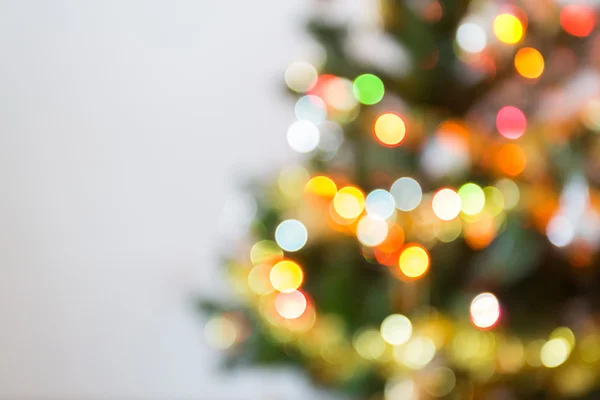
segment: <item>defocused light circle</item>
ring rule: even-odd
[[[367,105],[372,105],[378,103],[384,97],[384,85],[380,78],[372,74],[364,74],[357,77],[354,82],[353,87],[354,95],[360,103]]]
[[[260,264],[253,267],[249,273],[248,278],[248,285],[251,291],[257,294],[262,295],[266,295],[272,293],[275,289],[272,285],[270,281],[270,272],[272,267],[267,264]]]
[[[302,292],[296,290],[289,293],[280,293],[276,296],[275,301],[275,308],[278,314],[282,317],[286,319],[296,319],[300,317],[305,311],[307,307],[307,302],[306,298]]]
[[[357,353],[363,358],[369,360],[374,360],[380,358],[384,354],[386,346],[385,342],[378,331],[374,329],[367,329],[357,333],[353,340],[353,345]]]
[[[472,300],[470,308],[471,320],[475,326],[483,329],[492,327],[497,323],[500,317],[500,305],[497,298],[492,293],[481,293]]]
[[[327,104],[337,110],[346,112],[352,110],[357,104],[357,100],[353,93],[353,83],[347,79],[336,77],[325,82],[325,86],[323,92],[324,99]]]
[[[485,195],[481,187],[473,183],[464,184],[459,190],[458,194],[461,200],[461,210],[464,214],[469,215],[476,215],[484,208],[485,204]]]
[[[325,121],[327,114],[327,108],[325,103],[319,96],[311,95],[307,95],[300,98],[295,105],[295,114],[298,120],[305,120],[317,125]]]
[[[399,145],[405,137],[406,133],[406,127],[404,122],[401,117],[393,113],[385,113],[377,118],[374,125],[374,133],[379,142],[387,146],[393,147]]]
[[[368,194],[365,204],[366,211],[369,216],[374,219],[380,219],[384,220],[387,219],[393,215],[395,210],[395,202],[393,196],[388,192],[382,189],[377,189]]]
[[[517,139],[523,135],[525,131],[527,123],[526,117],[520,109],[511,106],[507,106],[500,109],[496,118],[496,127],[501,135],[509,139]]]
[[[283,257],[283,252],[277,244],[276,242],[269,240],[263,240],[258,242],[253,245],[250,252],[250,256],[251,262],[255,265],[265,263],[273,263],[282,259]]]
[[[497,159],[498,166],[501,171],[511,176],[516,176],[523,172],[527,163],[527,156],[524,150],[520,146],[515,143],[506,143],[498,150]]]
[[[544,61],[543,57],[539,51],[530,47],[526,47],[519,50],[515,56],[515,66],[518,73],[524,77],[530,79],[536,79],[540,77],[544,70]]]
[[[513,44],[519,42],[523,36],[523,26],[520,20],[516,16],[509,14],[501,14],[496,17],[493,24],[493,29],[496,36],[501,42],[509,44]]]
[[[370,216],[366,215],[360,219],[357,225],[357,238],[363,245],[371,247],[379,245],[386,239],[388,232],[388,225],[384,220],[371,218]]]
[[[596,24],[596,12],[592,6],[584,4],[572,4],[564,6],[560,13],[560,24],[565,31],[570,34],[577,37],[586,37],[592,32]]]
[[[448,188],[440,190],[433,196],[432,207],[435,215],[442,220],[447,221],[451,220],[457,217],[461,211],[462,205],[461,198],[456,191]]]
[[[277,243],[283,250],[291,252],[300,250],[307,242],[307,229],[300,221],[291,219],[284,221],[277,226],[275,233],[275,238]]]
[[[570,354],[571,348],[568,342],[563,338],[556,338],[550,340],[543,345],[540,354],[540,358],[543,365],[548,368],[553,368],[557,367],[562,364],[566,361]]]
[[[574,228],[572,225],[570,220],[564,216],[560,215],[556,215],[551,218],[547,226],[546,231],[547,236],[550,242],[557,247],[564,247],[569,245],[573,240],[575,235]]]
[[[423,248],[417,245],[413,245],[405,248],[402,252],[399,258],[399,266],[402,273],[409,278],[418,278],[424,275],[428,270],[430,261],[427,251]]]
[[[238,327],[233,319],[224,315],[212,317],[206,324],[204,330],[205,339],[210,346],[217,349],[227,349],[234,345],[238,336]]]
[[[333,198],[337,192],[337,187],[335,183],[329,178],[325,176],[316,176],[309,180],[305,186],[305,193],[325,198]]]
[[[495,183],[495,187],[501,192],[503,199],[503,207],[508,210],[516,207],[519,202],[520,198],[520,190],[517,184],[511,179],[504,178],[499,180]]]
[[[435,344],[430,338],[423,336],[415,336],[407,343],[402,346],[396,348],[394,356],[400,362],[412,369],[420,369],[425,367],[435,357]]]
[[[364,209],[365,205],[365,201],[364,194],[358,188],[351,186],[346,186],[337,192],[333,200],[333,206],[338,215],[347,219],[353,219],[358,217]]]
[[[292,292],[301,286],[303,279],[303,272],[299,265],[292,261],[286,260],[279,262],[272,267],[270,274],[270,281],[273,287],[280,292],[285,292],[287,293]]]
[[[406,316],[399,314],[392,314],[384,319],[380,327],[381,335],[386,342],[392,345],[400,345],[406,343],[410,338],[412,334],[412,325],[410,321]]]
[[[460,48],[466,52],[471,53],[479,53],[487,46],[487,35],[482,27],[474,23],[464,23],[458,29],[456,35],[456,40]]]
[[[396,208],[402,211],[409,211],[413,210],[421,203],[422,197],[422,191],[421,187],[417,181],[408,177],[402,177],[395,181],[390,188],[390,192],[395,201]]]
[[[292,90],[299,93],[303,93],[311,89],[316,84],[318,76],[317,71],[314,66],[307,62],[294,62],[285,70],[285,81],[288,87]]]
[[[308,121],[301,120],[295,122],[288,128],[287,135],[287,140],[290,147],[294,150],[300,153],[308,153],[314,150],[319,143],[319,131],[316,125]]]

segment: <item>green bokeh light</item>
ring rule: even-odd
[[[372,105],[378,103],[384,97],[384,85],[380,78],[371,74],[364,74],[359,76],[354,80],[353,91],[355,96],[360,103],[367,105]]]
[[[480,212],[483,208],[485,204],[485,196],[484,192],[481,187],[473,183],[467,183],[461,187],[458,191],[458,193],[461,199],[462,205],[461,209],[464,214],[470,215],[474,215]]]

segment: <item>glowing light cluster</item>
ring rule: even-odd
[[[539,51],[531,47],[526,47],[521,49],[516,53],[514,62],[517,72],[522,76],[529,79],[536,79],[540,77],[544,70],[544,59]]]
[[[492,293],[481,293],[472,300],[470,308],[471,320],[476,327],[484,329],[490,328],[497,324],[500,318],[500,314],[501,314],[499,301]]]
[[[406,277],[413,278],[420,278],[426,273],[429,268],[430,261],[428,252],[422,247],[418,245],[410,245],[403,250],[399,258],[399,266],[401,271]]]
[[[300,221],[291,219],[281,222],[277,227],[275,233],[275,238],[278,245],[285,251],[294,252],[299,250],[306,244],[308,236],[306,227]]]
[[[364,74],[359,76],[354,80],[353,89],[354,94],[359,102],[366,105],[372,105],[381,101],[385,91],[383,83],[380,78],[372,74]]]
[[[406,127],[402,118],[396,114],[392,113],[386,113],[379,116],[376,120],[374,126],[374,130],[375,136],[381,144],[390,147],[399,146],[404,139],[406,134]]]
[[[496,127],[501,135],[509,139],[517,139],[523,135],[526,129],[527,121],[523,112],[518,108],[511,106],[507,106],[499,109],[496,119]]]
[[[432,204],[433,211],[438,218],[445,221],[451,220],[457,217],[461,211],[462,205],[461,198],[457,192],[452,189],[445,188],[438,191],[433,197]]]
[[[523,38],[524,30],[523,25],[519,19],[515,15],[504,13],[506,14],[501,14],[496,17],[493,24],[493,29],[496,36],[502,43],[513,44],[517,43]]]

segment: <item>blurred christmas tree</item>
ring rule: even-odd
[[[383,0],[371,9],[352,11],[334,1],[319,1],[308,28],[322,47],[321,56],[291,64],[284,75],[289,90],[297,94],[296,117],[286,135],[292,149],[307,156],[305,164],[286,167],[272,185],[255,184],[248,195],[226,210],[225,226],[249,226],[247,238],[227,261],[228,273],[239,296],[237,304],[202,303],[212,316],[206,327],[207,339],[218,348],[226,348],[231,364],[296,364],[316,381],[358,399],[497,399],[600,398],[595,388],[600,379],[600,292],[597,251],[600,239],[600,36],[596,31],[596,9],[590,4],[548,0],[497,1],[439,0]]]

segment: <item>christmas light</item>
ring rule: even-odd
[[[585,4],[571,4],[563,7],[560,13],[560,24],[565,31],[570,34],[577,37],[586,37],[592,32],[596,24],[597,19],[595,10],[592,6]]]
[[[280,292],[291,293],[301,286],[303,279],[303,272],[299,265],[292,261],[287,260],[283,260],[274,265],[270,272],[270,281],[273,287]]]
[[[481,26],[474,23],[466,23],[459,26],[456,35],[456,41],[460,48],[466,52],[471,53],[479,53],[487,46],[487,35]]]
[[[204,331],[204,335],[207,342],[211,347],[218,349],[227,349],[234,345],[238,336],[238,326],[234,320],[230,317],[225,315],[218,315],[220,316],[215,316],[210,319],[205,326]]]
[[[536,79],[540,77],[544,70],[544,58],[538,50],[530,47],[525,47],[518,51],[515,56],[515,66],[518,73],[522,76],[529,79]]]
[[[499,109],[496,119],[496,126],[500,134],[509,139],[517,139],[523,135],[525,131],[527,122],[526,117],[520,109],[511,106],[507,106]]]
[[[478,295],[472,300],[470,308],[471,320],[476,327],[485,329],[493,327],[500,320],[500,305],[496,297],[490,293],[483,293]]]
[[[381,335],[386,342],[392,345],[400,345],[406,343],[410,338],[412,334],[412,325],[410,321],[406,316],[399,314],[392,314],[384,319],[381,325],[380,332],[381,330]]]
[[[283,258],[283,252],[276,242],[269,240],[263,240],[254,244],[251,249],[250,254],[250,259],[253,265],[267,263],[273,263],[278,261]]]
[[[371,218],[384,220],[390,218],[394,214],[395,208],[395,202],[393,196],[387,191],[381,189],[377,189],[368,194],[365,203],[366,212]]]
[[[309,91],[316,84],[318,76],[317,71],[313,65],[307,62],[295,62],[286,69],[285,76],[285,81],[288,87],[295,92],[302,93]]]
[[[307,243],[307,231],[305,226],[299,220],[286,220],[278,225],[275,232],[275,238],[278,245],[284,250],[290,252],[294,252],[299,250]]]
[[[396,208],[406,212],[414,210],[421,202],[422,198],[422,191],[421,187],[417,181],[409,177],[402,177],[395,181],[390,188],[390,192],[395,201]]]
[[[280,316],[286,319],[297,319],[307,310],[307,302],[306,298],[302,292],[295,290],[288,293],[279,293],[275,299],[275,309]]]
[[[376,76],[372,74],[363,74],[356,78],[353,85],[353,92],[359,102],[366,105],[372,105],[378,103],[383,97],[385,92],[383,82]]]
[[[494,20],[493,27],[494,32],[496,36],[501,42],[509,44],[513,44],[517,43],[522,39],[524,30],[521,22],[516,16],[509,14],[502,14],[497,16]]]
[[[417,245],[409,245],[402,252],[399,259],[399,265],[400,269],[405,276],[411,278],[420,278],[426,273],[429,267],[429,255],[425,249]]]
[[[461,200],[461,211],[468,215],[475,215],[479,213],[484,208],[485,204],[485,195],[482,189],[477,185],[473,183],[464,184],[459,190],[458,194]]]
[[[571,351],[571,347],[566,339],[560,338],[556,338],[550,340],[544,344],[541,350],[540,354],[540,358],[543,365],[548,368],[555,368],[562,364],[566,361],[569,356]]]
[[[308,153],[314,150],[317,146],[319,142],[319,131],[316,125],[308,121],[301,120],[295,122],[288,128],[287,135],[287,139],[288,143],[292,149],[300,153]]]
[[[378,117],[374,125],[374,134],[381,144],[391,147],[399,145],[405,137],[406,131],[406,127],[404,122],[401,117],[393,113],[386,113]]]
[[[388,232],[388,225],[384,220],[378,219],[374,219],[367,215],[360,219],[357,225],[357,238],[363,245],[371,247],[379,245],[386,239]]]
[[[445,188],[440,190],[434,195],[432,203],[433,211],[438,218],[445,221],[451,220],[457,217],[461,210],[462,205],[461,198],[455,190],[447,188]]]
[[[271,265],[265,264],[260,264],[253,267],[249,273],[248,278],[248,285],[251,291],[257,294],[262,295],[267,295],[276,290],[271,283],[270,280]]]
[[[337,187],[335,183],[329,178],[325,176],[316,176],[309,180],[306,184],[304,189],[305,193],[325,198],[333,198],[337,192]]]
[[[336,212],[342,217],[348,219],[353,219],[358,217],[363,212],[365,205],[365,198],[363,193],[359,188],[348,186],[339,190],[336,194],[333,200],[333,205]]]

